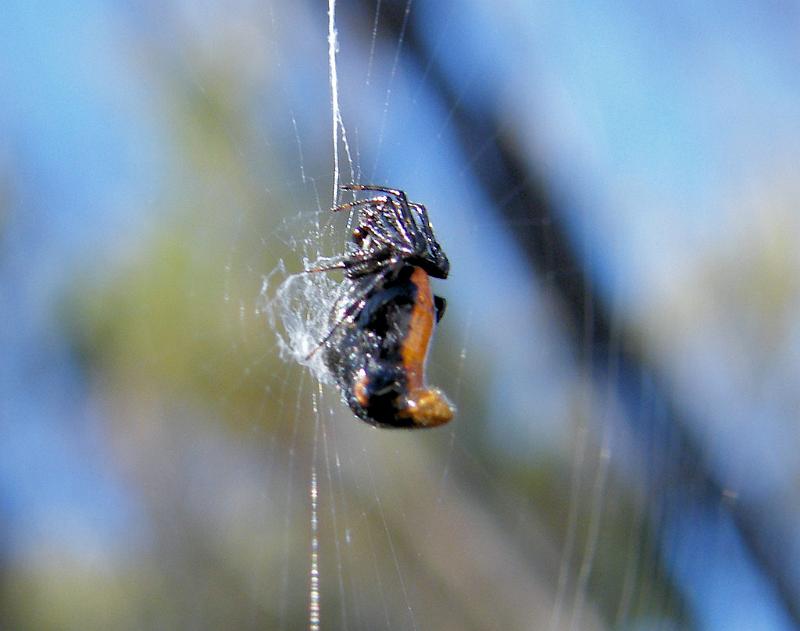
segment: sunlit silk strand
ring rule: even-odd
[[[318,554],[319,550],[318,527],[318,516],[317,512],[318,506],[318,492],[316,470],[312,464],[312,470],[310,491],[311,503],[311,518],[312,538],[311,557],[310,578],[309,601],[309,631],[319,631],[320,627],[320,603]]]
[[[337,42],[337,33],[335,27],[335,0],[329,0],[328,5],[328,46],[329,76],[331,88],[333,156],[334,168],[333,195],[333,206],[337,204],[339,189],[339,160],[338,149],[339,127],[341,123],[341,118],[339,108],[338,85],[338,79],[336,62]]]

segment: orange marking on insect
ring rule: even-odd
[[[428,274],[422,268],[415,268],[410,280],[416,287],[416,298],[410,319],[408,331],[401,348],[401,356],[406,375],[408,394],[406,398],[406,407],[398,415],[411,418],[416,425],[429,427],[446,423],[454,417],[453,406],[439,389],[425,387],[425,366],[435,321],[435,307]]]
[[[408,332],[402,344],[401,353],[403,363],[407,377],[407,387],[409,391],[423,387],[425,366],[430,340],[432,335],[435,318],[435,313],[432,293],[428,274],[420,268],[415,268],[411,276],[411,281],[416,287],[416,298],[410,319]]]
[[[359,404],[363,407],[367,407],[369,401],[369,397],[367,389],[369,379],[365,371],[362,370],[353,388],[353,392]]]

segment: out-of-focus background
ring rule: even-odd
[[[213,2],[11,1],[0,12],[0,623],[2,629],[303,629],[346,629],[743,630],[800,628],[800,221],[797,170],[800,163],[800,12],[793,2],[618,3],[506,1],[371,0],[336,2],[333,39],[327,3],[284,0]],[[429,378],[449,394],[460,410],[452,425],[426,432],[378,431],[354,419],[333,390],[281,355],[266,308],[282,273],[300,270],[306,257],[340,251],[347,233],[325,229],[337,177],[399,187],[427,207],[452,264],[452,278],[435,286],[450,304],[434,343]],[[330,49],[336,50],[340,120],[332,106]]]

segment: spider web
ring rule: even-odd
[[[320,580],[334,582],[330,573],[320,575],[320,568],[335,566],[338,595],[335,605],[328,605],[331,617],[343,628],[353,628],[358,604],[348,605],[354,581],[358,581],[361,598],[383,604],[382,618],[387,628],[428,626],[419,620],[421,615],[415,602],[420,596],[416,582],[409,579],[408,560],[398,546],[396,528],[404,538],[409,519],[405,511],[432,524],[414,535],[430,546],[440,538],[436,534],[437,522],[451,518],[447,496],[452,464],[462,461],[461,451],[470,454],[470,446],[457,440],[458,426],[454,424],[444,435],[415,438],[415,442],[445,443],[437,448],[444,460],[424,463],[434,482],[426,496],[417,491],[420,507],[407,508],[397,516],[397,506],[408,502],[391,497],[385,462],[378,469],[371,463],[372,453],[386,441],[407,443],[411,436],[376,436],[358,425],[337,400],[339,395],[327,389],[315,389],[311,380],[307,396],[312,402],[315,416],[312,455],[309,471],[309,515],[311,530],[308,572],[308,626],[315,629],[327,608],[320,605]],[[261,291],[261,310],[268,315],[271,326],[276,329],[284,358],[301,362],[324,335],[331,306],[337,296],[336,285],[325,275],[287,274],[283,261],[272,275],[266,278]],[[335,489],[334,480],[346,460],[367,480],[368,505],[377,512],[379,531],[367,534],[376,577],[377,597],[367,595],[375,590],[365,586],[359,576],[350,576],[350,590],[346,586],[346,554],[352,549],[342,547],[342,533],[337,521],[337,504],[346,502],[345,495],[352,493],[345,485]],[[366,132],[356,123],[353,128],[360,144],[362,135],[377,136],[373,172],[377,170],[391,112],[403,47],[402,31],[394,44],[386,46],[378,42],[377,30],[373,28],[363,88],[379,83],[376,77],[369,77],[370,71],[386,65],[385,86],[378,87],[375,102],[380,113],[374,131]],[[341,251],[344,231],[336,228],[324,205],[319,205],[313,217],[294,217],[275,234],[293,251],[295,260],[309,261]],[[519,310],[523,318],[544,319],[524,303],[531,295],[520,296],[517,303],[486,294],[484,298],[489,305],[466,305],[463,334],[455,335],[457,361],[446,376],[456,396],[462,392],[472,336],[482,334],[488,347],[492,342],[492,332],[486,328],[492,317],[482,312],[488,306],[495,309],[499,303],[511,312]],[[362,171],[359,159],[354,163],[347,140],[348,134],[338,99],[337,34],[334,2],[329,7],[327,37],[333,137],[333,181],[338,184],[341,163],[352,175]],[[473,204],[473,219],[468,238],[477,250],[486,241],[501,251],[510,249],[503,241],[502,226],[477,219],[479,213]],[[348,448],[337,443],[334,449],[338,467],[332,471],[330,450],[336,439],[328,440],[328,432],[339,432],[343,417],[347,428],[358,433],[362,452],[347,454]],[[476,282],[488,285],[493,274],[506,276],[511,283],[516,275],[521,286],[528,288],[532,281],[518,272],[471,270]],[[532,587],[537,592],[547,592],[530,579],[516,586],[510,598],[523,602]],[[408,478],[410,474],[406,453],[396,453],[393,458],[400,477]],[[309,367],[319,381],[327,381],[324,369],[316,356]],[[497,557],[496,564],[514,555],[504,544],[490,554]],[[491,614],[470,612],[463,615],[464,622],[474,617],[488,624]],[[303,155],[299,127],[293,115],[298,155]],[[327,547],[320,542],[320,526],[330,529]],[[340,508],[338,521],[344,521],[343,530],[351,533],[357,529],[342,518]],[[449,613],[449,624],[456,628],[465,623]],[[482,471],[484,485],[494,485],[490,473]],[[532,615],[528,605],[517,614],[527,620]],[[468,508],[462,507],[458,521],[467,520]],[[330,515],[319,511],[320,503],[330,505]],[[497,267],[514,267],[512,262],[500,259]],[[574,607],[557,603],[556,609],[572,611]],[[553,616],[552,628],[560,628],[564,625]],[[359,80],[348,87],[353,92],[361,88]],[[405,22],[410,14],[410,2],[403,11]],[[483,330],[478,332],[473,324],[478,318]],[[442,129],[438,129],[436,145],[441,144]],[[364,76],[349,69],[348,77]],[[380,21],[380,7],[376,7],[375,21]],[[328,484],[327,492],[319,487],[322,481]],[[455,202],[463,211],[470,205]],[[301,165],[302,177],[309,169]],[[403,495],[411,493],[411,489],[403,489]],[[335,194],[329,205],[338,201]],[[417,489],[420,483],[408,485]],[[389,592],[400,595],[389,598]],[[297,235],[308,235],[299,240]],[[432,371],[437,374],[435,362]]]
[[[68,428],[69,443],[114,481],[96,513],[48,513],[29,522],[64,524],[47,536],[9,519],[9,538],[28,542],[6,568],[9,591],[10,628],[43,628],[35,612],[47,611],[54,627],[308,629],[790,629],[798,625],[796,419],[798,222],[792,206],[800,110],[791,33],[766,9],[729,9],[713,15],[698,7],[582,7],[417,0],[310,3],[243,1],[219,5],[183,2],[109,8],[82,27],[109,40],[81,37],[107,67],[97,88],[116,126],[135,118],[136,156],[152,188],[104,197],[95,217],[117,206],[135,229],[116,228],[103,258],[87,260],[65,303],[69,351],[84,382],[78,399],[96,422]],[[449,303],[432,345],[429,380],[447,393],[459,410],[449,426],[422,432],[379,431],[355,419],[332,386],[318,354],[304,360],[326,332],[341,274],[299,274],[311,261],[342,252],[353,218],[329,212],[347,181],[398,187],[427,207],[453,271],[434,287]],[[9,457],[3,466],[11,489],[29,484],[35,475]],[[30,437],[26,452],[37,454],[46,441],[22,421],[11,434]],[[16,226],[9,251],[28,262],[25,231]],[[778,93],[773,105],[734,96]],[[90,177],[83,198],[88,203],[100,189]],[[7,320],[28,322],[35,308]],[[113,510],[119,525],[104,524]]]
[[[331,0],[326,15],[312,11],[304,28],[328,45],[290,59],[292,70],[307,62],[328,79],[331,153],[319,152],[325,133],[308,119],[322,119],[323,82],[318,80],[313,108],[287,90],[299,181],[283,175],[273,190],[292,189],[294,213],[264,239],[265,252],[278,242],[289,250],[262,285],[255,312],[267,315],[285,360],[302,360],[324,335],[338,285],[327,275],[296,275],[298,268],[341,251],[352,218],[332,218],[327,209],[339,202],[338,184],[353,180],[401,187],[427,206],[457,271],[442,287],[452,306],[434,345],[431,381],[452,392],[460,409],[458,420],[438,433],[402,434],[373,431],[352,419],[315,356],[308,376],[288,378],[287,391],[274,401],[292,424],[285,501],[295,512],[282,526],[287,534],[306,516],[306,536],[284,550],[278,623],[291,629],[304,590],[308,628],[522,628],[583,629],[648,625],[661,628],[715,625],[686,591],[687,551],[677,543],[687,524],[712,506],[724,506],[731,491],[682,461],[691,451],[653,367],[631,364],[622,310],[629,308],[634,280],[613,269],[597,274],[604,251],[591,235],[613,221],[615,209],[605,208],[591,215],[575,194],[557,193],[549,200],[564,216],[525,211],[536,170],[497,200],[474,177],[476,163],[490,158],[517,118],[475,126],[477,137],[458,158],[461,128],[483,77],[500,61],[476,55],[445,93],[435,87],[449,60],[440,49],[449,36],[471,36],[465,15],[434,11],[423,3],[373,4],[339,13]],[[749,576],[729,590],[761,593],[735,517],[720,513],[697,528],[735,556],[731,564]],[[582,281],[580,332],[559,326],[557,313]],[[543,243],[543,258],[529,265],[509,231]],[[566,260],[552,224],[573,233],[575,261]],[[522,132],[543,137],[528,160],[546,150],[561,154],[538,125]],[[427,18],[441,25],[426,53],[422,43]],[[278,48],[290,48],[276,33],[297,16],[271,17]],[[683,480],[681,490],[664,485],[670,475]],[[566,130],[573,143],[580,143],[580,130]],[[697,583],[714,586],[718,581],[711,574]],[[486,212],[486,205],[522,212]],[[724,572],[719,552],[715,557],[715,571]],[[553,171],[556,190],[562,174]],[[259,346],[270,347],[266,332]]]
[[[538,592],[543,603],[552,600],[549,616],[539,614],[539,626],[553,628],[590,628],[601,625],[599,614],[591,609],[585,613],[585,596],[595,557],[601,517],[606,496],[607,472],[610,448],[608,432],[604,430],[591,469],[593,484],[581,479],[586,462],[589,436],[584,419],[575,427],[576,447],[570,466],[575,471],[570,488],[570,512],[557,575],[548,579],[555,587],[552,592],[541,586],[531,577],[524,583],[515,586],[519,600]],[[277,329],[284,356],[303,362],[306,355],[324,335],[330,307],[338,294],[330,280],[318,275],[293,274],[284,280],[273,296],[268,278],[262,288],[261,297],[272,326]],[[400,596],[400,613],[392,613],[390,603],[380,569],[376,568],[378,590],[387,628],[404,627],[419,628],[418,614],[409,586],[403,559],[399,556],[392,532],[394,527],[387,517],[382,498],[387,483],[378,483],[374,468],[368,463],[363,469],[368,476],[388,549],[389,580],[397,583]],[[320,404],[328,393],[321,389],[309,393],[314,405],[315,425],[310,472],[310,514],[311,528],[308,607],[310,628],[318,628],[320,617],[319,467],[323,464],[318,452],[320,428],[330,427],[335,405],[329,398],[326,408]],[[335,2],[330,2],[328,9],[328,54],[332,120],[334,189],[331,205],[337,204],[342,158],[346,161],[351,177],[362,170],[360,161],[353,162],[339,98],[337,55],[339,48],[335,17]],[[377,170],[389,120],[405,32],[411,8],[410,2],[405,5],[400,30],[395,43],[387,48],[383,57],[388,68],[385,91],[377,90],[384,100],[375,99],[380,110],[373,173]],[[328,483],[334,545],[333,549],[338,585],[338,608],[341,614],[340,627],[351,628],[354,623],[348,616],[341,537],[336,524],[336,504],[343,500],[334,493],[328,450],[327,435],[323,435],[324,459]],[[323,248],[341,248],[341,231],[330,230],[330,223],[321,229],[319,216],[314,224],[287,230],[290,234],[309,233],[312,237],[303,240],[301,248],[295,241],[289,243],[295,253],[307,261],[323,255]],[[433,477],[438,480],[432,500],[434,515],[445,511],[448,477],[458,449],[469,454],[469,446],[457,440],[458,425],[448,430],[447,446],[441,450],[445,465],[433,465]],[[490,323],[497,314],[487,315],[473,305],[467,305],[466,331],[470,334],[469,341],[460,341],[459,361],[452,376],[455,392],[463,392],[463,373],[474,335],[482,334],[490,345],[493,335],[492,330],[473,331],[475,313],[483,324]],[[475,250],[491,248],[496,259],[496,251],[511,249],[497,225],[479,220],[475,209],[470,234]],[[510,312],[520,311],[524,320],[536,322],[541,331],[549,329],[544,314],[534,312],[524,303],[533,299],[531,295],[521,296],[519,301],[508,300],[484,290],[483,300],[495,307],[501,305]],[[493,270],[484,270],[483,279],[477,270],[471,271],[475,282],[491,285],[491,277],[504,276],[509,284],[517,283],[529,293],[534,281],[513,269],[515,263],[500,259]],[[364,89],[369,87],[371,73],[376,65],[377,29],[376,25],[372,31]],[[584,502],[589,504],[587,533],[578,535],[578,507]],[[557,439],[550,437],[550,447],[569,453],[563,442],[572,437],[569,432]],[[316,357],[309,367],[320,382],[328,381]],[[435,133],[436,144],[441,144],[452,110]],[[517,360],[509,349],[498,351],[497,362]],[[586,405],[591,406],[592,384],[580,387]],[[537,229],[537,221],[516,221],[518,228]],[[516,521],[537,521],[528,511],[520,511]],[[521,617],[514,626],[533,615],[527,605],[520,612]],[[493,487],[492,475],[483,470],[483,484]],[[510,552],[501,548],[494,553],[499,559],[511,557]],[[434,539],[432,532],[422,532],[417,535],[428,541]],[[344,448],[338,447],[335,460],[340,464]],[[376,5],[375,24],[380,21],[380,5]],[[543,355],[559,356],[558,350],[546,350]],[[364,133],[357,123],[355,137],[360,138]],[[449,621],[456,628],[462,628],[456,617]],[[382,554],[371,548],[377,564]],[[419,95],[421,84],[414,86],[415,100]],[[302,143],[297,135],[298,154],[302,154]],[[469,205],[455,202],[456,207],[465,210]],[[576,550],[578,538],[585,548],[581,551]],[[282,263],[278,270],[280,276],[286,276]],[[349,88],[353,91],[360,89],[357,83]],[[293,125],[297,134],[297,123],[293,116]],[[350,71],[347,76],[361,76]],[[414,175],[419,176],[417,163]],[[517,330],[525,329],[521,323]]]

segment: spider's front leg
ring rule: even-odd
[[[354,191],[373,191],[386,193],[402,200],[406,200],[406,196],[405,192],[397,189],[393,189],[381,186],[360,184],[351,183],[339,186],[341,190]]]
[[[314,273],[341,270],[350,278],[372,273],[386,265],[391,254],[386,248],[372,251],[358,251],[344,256],[324,257],[319,258],[311,267],[305,269],[303,273]]]
[[[313,273],[340,270],[345,269],[345,263],[346,257],[340,256],[336,256],[332,257],[321,257],[317,259],[312,266],[304,269],[302,273]]]

